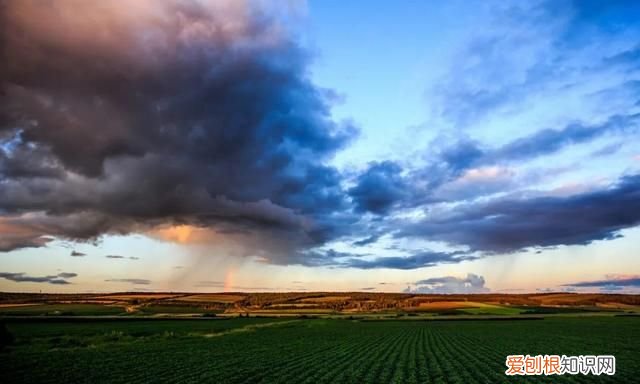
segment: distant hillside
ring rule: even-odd
[[[611,310],[637,309],[640,305],[640,295],[606,294],[552,293],[528,294],[478,294],[444,295],[422,294],[343,292],[303,292],[257,293],[234,292],[224,293],[145,293],[124,292],[107,294],[43,294],[21,293],[0,293],[0,306],[5,308],[18,306],[22,304],[95,304],[126,307],[128,311],[174,312],[180,309],[188,312],[188,308],[195,310],[230,313],[237,312],[273,313],[278,312],[308,313],[401,311],[412,312],[450,312],[481,313],[485,311],[508,314],[515,307],[521,312],[542,311],[546,308],[581,308]]]

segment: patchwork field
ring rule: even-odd
[[[124,315],[129,316],[193,314],[227,316],[252,315],[291,315],[299,314],[333,316],[416,316],[421,317],[444,316],[510,316],[585,313],[640,313],[640,295],[558,293],[510,295],[496,294],[462,295],[438,295],[352,292],[348,293],[301,292],[269,293],[137,293],[127,292],[110,294],[34,294],[0,293],[0,316],[55,315],[80,316],[103,315]]]
[[[91,304],[66,304],[38,304],[18,306],[9,306],[0,308],[0,315],[9,316],[27,316],[31,315],[35,316],[39,315],[56,316],[88,316],[111,315],[118,315],[126,313],[126,309],[122,306],[115,305]]]
[[[193,383],[210,382],[233,383],[507,383],[511,382],[598,383],[632,383],[640,376],[639,347],[637,341],[640,336],[640,316],[597,316],[593,317],[557,317],[540,320],[466,321],[422,321],[311,319],[240,318],[226,319],[170,320],[157,319],[81,320],[72,321],[56,319],[6,320],[6,327],[15,340],[0,353],[0,368],[3,383],[137,383],[142,382]],[[510,354],[614,354],[617,359],[617,372],[614,377],[576,376],[509,378],[504,375],[505,357]]]

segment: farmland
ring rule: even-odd
[[[640,373],[638,338],[640,333],[640,297],[636,295],[554,293],[513,295],[434,295],[350,292],[346,293],[300,292],[278,293],[124,293],[109,294],[36,294],[0,293],[0,340],[4,329],[6,347],[0,351],[0,369],[4,383],[106,383],[161,382],[189,383],[210,382],[239,383],[387,383],[612,382],[632,382]],[[570,376],[510,378],[505,375],[505,357],[511,354],[616,355],[618,371],[614,377]]]
[[[13,315],[66,315],[71,316],[114,315],[140,316],[153,315],[217,315],[221,316],[256,315],[268,316],[285,315],[337,316],[341,315],[358,316],[368,315],[383,316],[465,316],[469,315],[486,316],[509,316],[563,313],[640,313],[640,295],[554,293],[510,295],[498,294],[456,295],[438,295],[360,292],[340,293],[310,292],[254,293],[131,293],[108,294],[44,294],[0,293],[0,316]]]
[[[564,316],[533,320],[477,320],[455,321],[426,320],[360,320],[317,318],[247,318],[170,320],[145,318],[100,320],[38,318],[5,320],[7,328],[14,338],[14,343],[0,353],[0,367],[4,383],[108,383],[159,382],[289,383],[294,382],[317,383],[396,383],[601,382],[633,382],[640,374],[639,351],[637,341],[640,336],[640,316]],[[504,375],[504,360],[508,354],[614,354],[617,359],[617,372],[614,377],[566,376],[510,379]]]

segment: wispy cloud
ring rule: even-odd
[[[573,283],[563,285],[563,286],[577,288],[597,288],[604,291],[617,291],[627,289],[636,289],[640,288],[640,275],[608,275],[606,279],[589,281],[584,281]]]
[[[79,276],[75,273],[65,272],[60,273],[56,275],[38,276],[31,276],[24,273],[16,273],[0,272],[0,277],[14,282],[25,282],[46,283],[56,285],[62,285],[71,284],[67,279],[73,278]]]
[[[152,282],[151,281],[147,279],[131,278],[118,278],[114,279],[109,279],[105,280],[105,282],[126,283],[128,283],[136,285],[148,285]]]
[[[128,257],[120,255],[107,255],[106,258],[113,259],[124,259],[135,260],[139,260],[139,257]]]
[[[477,257],[466,252],[457,251],[453,252],[418,251],[408,256],[391,256],[368,258],[349,258],[345,260],[335,260],[327,264],[350,268],[364,269],[385,268],[406,270],[432,266],[444,263],[455,263],[476,258]]]

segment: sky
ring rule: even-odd
[[[640,293],[640,3],[633,1],[467,1],[416,2],[350,1],[252,1],[140,0],[129,2],[44,1],[6,2],[0,10],[5,47],[0,80],[0,290],[39,292],[178,291],[356,291],[429,293],[542,292],[546,291]]]

